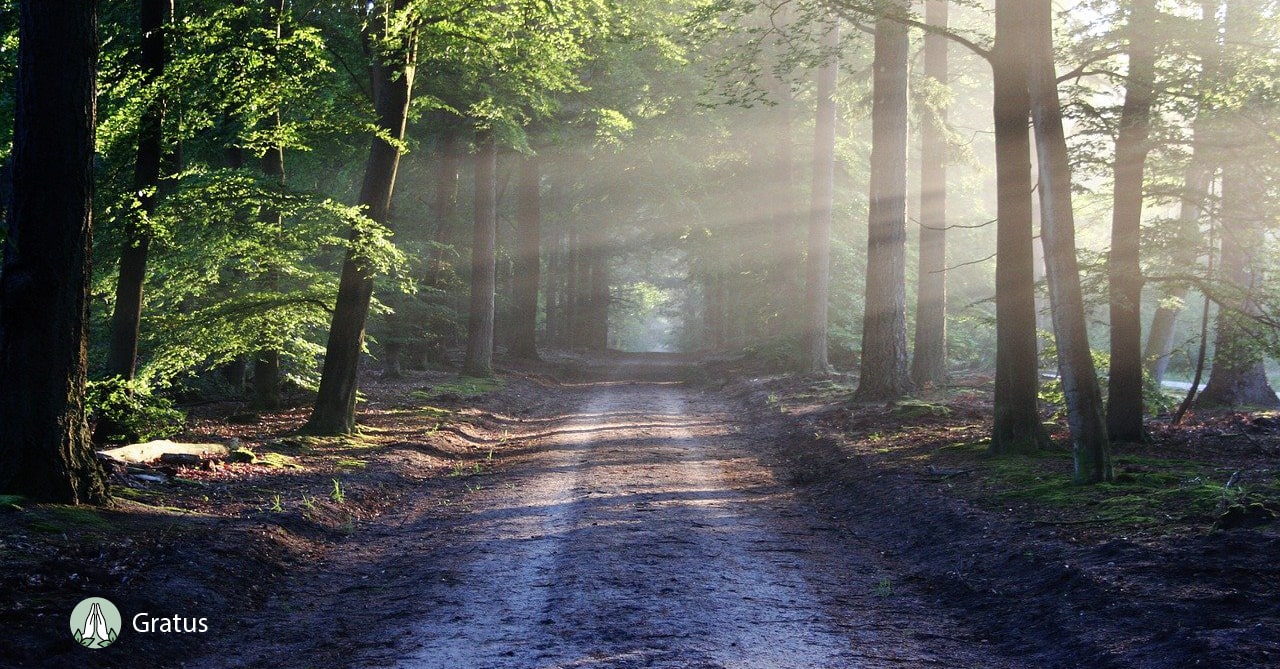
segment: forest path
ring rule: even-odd
[[[428,667],[837,667],[1002,666],[973,646],[956,641],[963,633],[948,634],[951,623],[908,594],[894,591],[895,578],[876,563],[876,550],[856,547],[777,484],[751,451],[752,425],[735,419],[727,402],[666,381],[609,381],[567,389],[575,408],[518,438],[528,451],[504,478],[469,497],[471,512],[459,517],[448,544],[422,548],[421,564],[451,567],[448,575],[425,584],[418,619],[401,621],[410,627],[397,644],[363,657],[367,666]],[[621,368],[612,377],[653,376],[652,371]]]
[[[367,525],[297,575],[265,608],[238,621],[242,636],[185,665],[191,668],[328,667],[447,669],[588,667],[745,668],[1018,667],[976,633],[912,591],[907,576],[869,533],[842,524],[774,476],[781,470],[768,466],[776,445],[798,437],[784,433],[775,420],[755,420],[727,396],[678,384],[679,363],[645,359],[607,366],[597,381],[540,387],[535,411],[499,397],[511,410],[508,435],[492,434],[475,444],[481,456],[493,446],[497,465],[480,475],[435,480],[401,503],[401,509]]]

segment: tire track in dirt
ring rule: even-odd
[[[872,564],[849,567],[848,549],[768,477],[750,455],[723,404],[674,385],[657,383],[591,385],[578,411],[543,434],[527,437],[537,449],[473,503],[455,540],[422,556],[427,562],[451,566],[457,578],[424,586],[421,617],[395,653],[402,669],[433,667],[849,667],[970,666],[972,652],[948,653],[945,625],[910,598],[877,598],[865,585],[877,570]],[[929,649],[901,630],[902,626],[934,632]]]

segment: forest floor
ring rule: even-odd
[[[114,506],[104,509],[14,504],[0,509],[0,666],[83,667],[1264,667],[1280,662],[1280,537],[1273,517],[1280,508],[1280,418],[1264,414],[1201,414],[1183,428],[1152,421],[1153,443],[1119,450],[1114,485],[1071,487],[1069,453],[990,459],[981,444],[990,424],[989,379],[965,379],[930,398],[885,406],[852,406],[848,379],[765,376],[738,361],[703,361],[663,355],[557,356],[547,363],[508,366],[496,382],[460,381],[445,372],[414,372],[402,380],[365,379],[359,438],[323,439],[292,437],[306,411],[250,415],[234,404],[198,406],[184,441],[238,440],[258,455],[256,462],[156,470],[150,481],[118,472]],[[69,610],[86,596],[107,596],[126,615],[121,640],[104,650],[82,650],[69,634]],[[135,633],[128,620],[141,611],[157,617],[207,618],[208,633]]]

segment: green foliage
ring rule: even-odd
[[[999,458],[990,460],[986,471],[1001,487],[996,497],[1002,505],[1025,499],[1058,510],[1088,510],[1088,521],[1134,527],[1156,526],[1178,517],[1207,521],[1227,508],[1249,497],[1246,492],[1207,463],[1145,456],[1121,455],[1114,458],[1117,474],[1114,482],[1083,486],[1073,484],[1069,464],[1070,454],[1057,453],[1037,456]],[[1276,490],[1271,488],[1257,494],[1274,497]]]
[[[333,487],[330,493],[330,498],[337,504],[341,505],[345,503],[346,494],[339,479],[335,478],[332,479]]]
[[[88,382],[85,399],[87,414],[101,426],[110,426],[110,430],[104,433],[100,430],[96,437],[108,443],[134,443],[169,437],[181,432],[185,425],[186,413],[174,408],[171,400],[153,393],[152,388],[147,382],[139,379],[127,381],[117,377]]]
[[[1180,399],[1165,392],[1144,367],[1142,374],[1143,390],[1143,405],[1146,412],[1151,415],[1157,415],[1169,413],[1177,408]],[[1038,396],[1040,402],[1050,407],[1056,420],[1066,415],[1066,400],[1060,379],[1056,377],[1051,379],[1042,381],[1039,387]],[[1110,362],[1110,356],[1107,352],[1097,349],[1092,349],[1092,358],[1104,400],[1107,393]],[[1044,347],[1041,354],[1042,364],[1047,368],[1056,368],[1056,348],[1051,345]]]
[[[748,345],[742,349],[746,359],[766,370],[781,372],[788,371],[795,369],[803,353],[800,340],[796,337],[774,337],[756,344]]]
[[[268,347],[280,351],[299,386],[314,382],[314,365],[336,292],[336,277],[327,267],[314,262],[316,252],[336,258],[348,244],[348,230],[360,229],[358,253],[370,271],[387,272],[404,264],[404,255],[390,243],[390,233],[354,208],[309,194],[285,191],[247,170],[193,168],[182,175],[182,188],[164,200],[153,221],[164,234],[153,241],[153,261],[147,287],[147,306],[143,326],[146,357],[139,376],[163,383],[195,369],[213,367]],[[106,294],[115,277],[101,276],[98,289]]]

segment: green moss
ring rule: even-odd
[[[944,405],[915,400],[904,400],[899,402],[894,406],[893,413],[899,417],[906,418],[945,417],[950,416],[952,412],[950,408]]]
[[[98,530],[102,531],[111,530],[113,526],[97,509],[83,506],[43,505],[31,511],[26,522],[27,527],[34,531],[53,533],[61,533],[72,531]]]
[[[1167,522],[1172,518],[1194,518],[1213,514],[1223,500],[1240,493],[1224,489],[1225,479],[1218,481],[1211,465],[1192,461],[1136,456],[1115,457],[1117,476],[1114,482],[1079,487],[1071,482],[1070,453],[994,458],[987,461],[987,474],[998,483],[999,491],[994,494],[1000,501],[1023,501],[1061,511],[1083,511],[1085,517],[1080,520],[1128,526],[1150,526]]]
[[[279,452],[292,456],[317,454],[327,452],[373,448],[380,445],[376,442],[369,439],[363,434],[359,433],[354,435],[338,436],[318,436],[294,435],[270,441],[264,444],[264,448],[270,451]],[[370,429],[365,432],[375,431]]]
[[[280,453],[272,452],[262,453],[258,458],[257,463],[258,464],[279,468],[300,469],[301,465],[292,457]]]
[[[459,378],[436,384],[414,392],[415,397],[426,400],[449,399],[474,400],[501,389],[506,386],[504,380],[494,377],[459,377]]]
[[[362,469],[367,467],[367,461],[353,458],[341,458],[336,461],[335,465],[340,468],[353,469]]]
[[[121,485],[111,487],[111,494],[115,497],[135,501],[145,502],[157,496],[154,492],[147,490],[133,488]]]
[[[15,509],[20,510],[22,509],[22,505],[26,503],[26,498],[20,495],[0,495],[0,509]]]

